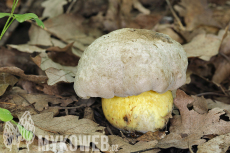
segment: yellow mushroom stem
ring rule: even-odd
[[[115,127],[122,130],[133,132],[137,131],[145,133],[146,132],[151,131],[153,132],[158,130],[164,128],[167,123],[172,111],[173,107],[173,97],[171,91],[168,91],[162,94],[152,91],[148,91],[140,94],[140,95],[124,97],[114,97],[110,99],[102,99],[102,108],[105,116],[108,121]]]

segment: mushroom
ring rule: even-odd
[[[86,99],[90,97],[102,97],[102,109],[107,120],[115,127],[122,130],[126,130],[132,132],[136,131],[141,132],[155,131],[164,127],[170,117],[173,106],[173,99],[171,91],[177,89],[185,83],[186,79],[186,71],[188,63],[186,54],[183,48],[179,43],[172,39],[167,35],[155,32],[150,30],[141,29],[123,28],[102,36],[95,40],[92,44],[87,47],[78,63],[77,72],[75,77],[74,88],[78,96]]]

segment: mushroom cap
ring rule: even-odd
[[[74,88],[77,95],[83,98],[95,97],[112,98],[115,96],[120,97],[125,97],[134,95],[138,95],[143,92],[151,90],[155,91],[159,93],[163,93],[169,90],[175,90],[184,84],[186,80],[186,71],[188,63],[186,54],[183,48],[179,43],[172,39],[167,35],[144,29],[137,29],[125,28],[123,29],[117,30],[102,36],[95,40],[92,44],[87,47],[78,63],[76,76],[75,77]]]

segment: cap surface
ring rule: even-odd
[[[135,29],[126,28],[117,30],[102,36],[95,40],[84,52],[78,64],[76,76],[75,77],[74,88],[77,95],[83,98],[95,97],[110,98],[116,96],[121,97],[125,97],[139,94],[146,91],[152,90],[159,93],[163,93],[169,90],[175,90],[184,84],[186,80],[186,71],[188,63],[186,54],[183,48],[179,43],[172,39],[167,35],[144,29]]]

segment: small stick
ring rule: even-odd
[[[0,103],[10,105],[16,105],[16,104],[4,102],[0,102]]]
[[[167,3],[170,9],[170,10],[177,21],[181,29],[181,30],[185,31],[185,28],[181,22],[179,18],[176,14],[172,7],[170,2],[168,1],[170,0],[166,0]]]
[[[112,135],[114,135],[107,122],[106,125],[108,132]]]
[[[208,82],[212,83],[218,87],[219,88],[220,88],[223,93],[227,96],[229,96],[229,94],[225,92],[225,89],[219,84],[215,82],[209,80],[204,77],[201,76],[195,73],[192,74],[194,74]]]
[[[198,97],[206,95],[216,95],[221,96],[228,97],[228,96],[221,94],[213,92],[206,92],[204,93],[196,94],[197,98]]]
[[[30,106],[32,107],[37,114],[41,114],[40,113],[39,111],[35,109],[34,105],[29,102],[26,98],[19,94],[18,95],[26,101],[29,105]]]
[[[218,53],[223,56],[228,62],[230,62],[230,58],[223,53],[221,52]]]
[[[83,107],[87,107],[86,106],[85,104],[81,104],[80,106],[72,107],[65,107],[55,106],[51,107],[53,106],[49,106],[49,108],[53,108],[62,109],[74,109]]]
[[[68,14],[69,14],[73,6],[77,1],[78,0],[72,0],[72,1],[66,12]]]

